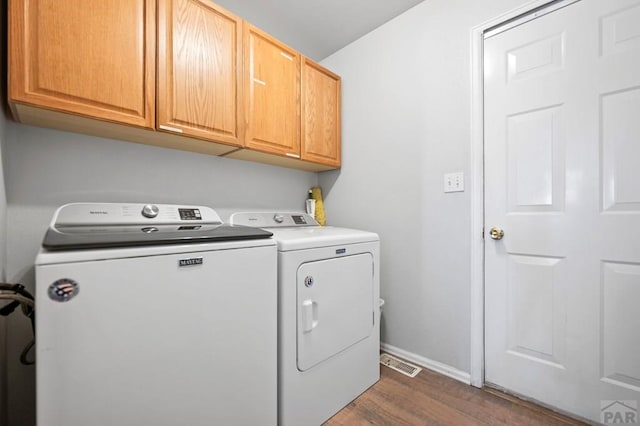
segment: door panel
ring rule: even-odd
[[[503,240],[485,240],[485,319],[486,381],[525,396],[599,422],[601,401],[640,399],[640,365],[636,356],[640,350],[638,300],[640,289],[640,124],[640,32],[636,17],[640,8],[639,0],[596,1],[584,0],[485,39],[485,231],[496,225],[504,229]]]
[[[562,283],[559,278],[562,274],[564,267],[563,259],[557,258],[534,256],[511,255],[508,260],[507,295],[508,314],[507,312],[508,332],[507,347],[510,353],[524,357],[537,362],[563,368],[564,358],[564,344],[566,337],[564,330],[564,302]]]
[[[516,114],[507,118],[507,136],[509,143],[507,158],[508,212],[537,212],[560,211],[564,208],[564,177],[563,168],[564,142],[561,135],[562,111],[560,106],[552,106]]]
[[[640,121],[637,114],[640,110],[640,88],[632,88],[614,93],[609,93],[602,97],[601,105],[602,113],[602,138],[601,142],[603,174],[603,209],[608,212],[622,211],[635,212],[640,212],[640,171],[638,167],[638,135],[640,135]]]
[[[603,301],[602,333],[603,337],[602,348],[602,373],[603,380],[615,385],[640,389],[640,364],[637,354],[628,350],[629,346],[640,347],[640,315],[637,305],[640,298],[640,264],[628,264],[612,262],[602,262],[602,295]]]
[[[298,370],[304,371],[369,336],[373,329],[373,257],[369,253],[306,263],[300,266],[297,273],[297,344]]]
[[[628,50],[640,49],[640,27],[637,22],[640,22],[640,6],[636,5],[630,7],[624,8],[608,16],[602,18],[601,41],[603,55],[615,54]]]

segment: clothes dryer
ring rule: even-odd
[[[249,225],[267,229],[274,234],[278,247],[278,416],[280,425],[320,425],[379,380],[379,238],[377,234],[358,230],[319,225],[311,216],[301,213],[249,213],[234,213],[230,220],[232,224]]]

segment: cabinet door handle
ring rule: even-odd
[[[284,52],[280,52],[281,55],[287,59],[293,61],[294,57]]]
[[[263,81],[256,78],[253,79],[254,82],[264,86],[266,86],[266,82]]]
[[[169,131],[179,133],[183,133],[183,130],[178,128],[163,125],[159,125],[159,127],[160,129]]]

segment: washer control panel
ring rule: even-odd
[[[101,226],[120,225],[171,225],[188,223],[217,224],[222,224],[220,217],[213,209],[203,206],[189,206],[158,204],[128,204],[106,203],[74,203],[61,206],[53,217],[52,226],[80,226],[97,225]]]
[[[319,226],[318,222],[311,216],[305,213],[299,213],[295,212],[291,213],[271,212],[239,212],[231,215],[230,222],[233,225],[239,225],[266,228],[285,227]]]

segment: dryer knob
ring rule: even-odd
[[[284,216],[280,214],[275,214],[273,219],[274,219],[275,222],[281,224],[279,223],[283,223],[284,219]]]
[[[158,206],[148,204],[143,207],[142,212],[141,212],[144,217],[149,218],[154,218],[158,215],[159,211],[159,210]]]

